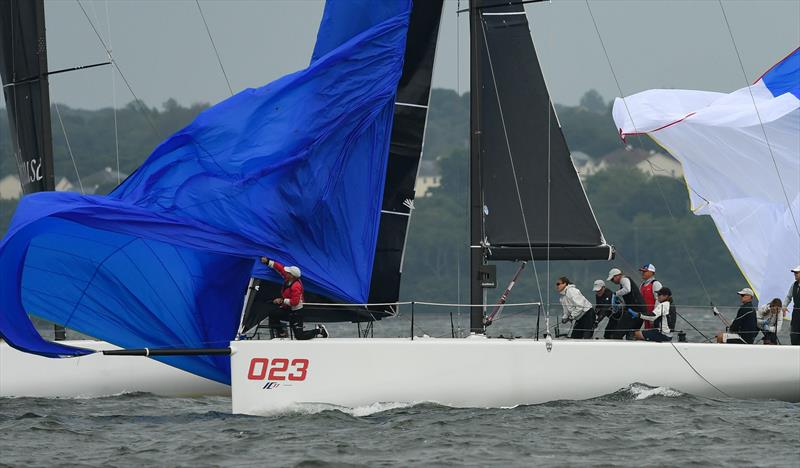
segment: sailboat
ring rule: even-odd
[[[11,146],[14,150],[23,194],[55,190],[50,113],[49,75],[75,70],[48,70],[43,0],[20,1],[14,0],[0,0],[0,70],[11,131]],[[147,392],[160,395],[179,396],[212,394],[229,395],[229,387],[147,358],[134,358],[122,365],[100,359],[92,355],[71,360],[54,360],[16,350],[3,340],[0,333],[0,397],[19,396],[101,396],[132,392]],[[65,328],[55,325],[55,339],[69,346],[104,350],[119,349],[108,342],[92,340],[66,340]]]
[[[471,331],[467,338],[361,338],[234,340],[235,336],[274,312],[263,298],[274,297],[279,279],[256,267],[259,284],[250,281],[254,260],[262,255],[301,267],[308,294],[307,319],[375,320],[396,314],[406,237],[413,208],[413,182],[421,155],[442,1],[377,3],[327,2],[311,66],[269,85],[238,94],[211,109],[157,148],[145,164],[107,199],[67,195],[27,197],[0,249],[0,266],[11,280],[0,288],[0,331],[18,350],[52,357],[73,356],[70,360],[92,357],[117,364],[147,356],[231,386],[233,413],[261,414],[311,403],[355,407],[381,402],[429,402],[462,407],[503,407],[600,396],[638,382],[708,397],[773,398],[800,402],[800,350],[790,347],[576,340],[488,338],[485,333],[484,290],[495,282],[492,261],[612,259],[614,251],[603,237],[572,163],[540,69],[521,2],[482,0],[470,4],[471,72],[470,175]],[[67,235],[82,238],[81,244],[63,246],[60,266],[80,265],[82,277],[65,280],[52,270],[27,277],[67,286],[77,282],[83,289],[64,291],[72,307],[31,293],[20,299],[26,271],[46,257],[44,241]],[[26,327],[25,303],[34,313],[108,340],[126,349],[99,353],[48,342]],[[46,216],[40,209],[56,204]]]

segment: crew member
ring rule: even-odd
[[[563,308],[562,325],[572,320],[574,323],[570,338],[579,339],[591,339],[593,334],[593,328],[595,320],[595,311],[591,304],[582,294],[575,285],[571,283],[569,279],[565,277],[560,277],[555,284],[556,288],[560,295],[559,299]]]
[[[606,287],[605,282],[601,279],[594,281],[593,290],[595,293],[595,308],[596,316],[595,329],[604,318],[608,318],[604,333],[604,339],[614,339],[619,316],[613,314],[612,307],[612,301],[613,293]]]
[[[652,314],[656,306],[657,301],[657,292],[662,288],[662,284],[655,278],[656,269],[652,262],[643,266],[639,269],[642,279],[642,283],[640,287],[640,291],[643,298],[647,314]],[[654,321],[645,319],[644,324],[644,329],[651,329],[654,325]]]
[[[641,328],[643,322],[641,318],[636,318],[627,311],[631,309],[634,313],[643,314],[647,313],[639,287],[636,284],[631,278],[623,274],[622,270],[613,267],[609,272],[607,280],[619,285],[619,289],[614,294],[624,302],[623,311],[619,318],[617,335],[620,339],[624,337],[629,340],[633,338],[635,331]]]
[[[737,293],[740,297],[741,305],[737,312],[736,317],[728,328],[729,333],[725,334],[721,333],[717,335],[717,342],[740,344],[753,344],[759,331],[757,324],[757,317],[755,308],[753,305],[754,292],[749,288],[744,288]]]
[[[662,286],[657,293],[658,302],[650,314],[637,314],[645,321],[649,321],[653,326],[642,331],[637,330],[634,334],[635,339],[658,342],[667,342],[672,340],[672,331],[669,325],[669,317],[672,312],[671,308],[672,298],[671,289]]]
[[[799,265],[791,270],[795,280],[790,287],[787,295],[783,303],[785,306],[783,310],[787,311],[790,303],[793,303],[790,326],[790,341],[791,345],[800,345],[800,265]]]
[[[783,319],[783,304],[779,298],[774,298],[768,304],[757,307],[757,324],[763,334],[762,340],[764,345],[775,345],[779,344],[777,334],[780,332]]]
[[[295,266],[290,266],[286,267],[279,262],[271,260],[266,257],[261,257],[260,262],[273,269],[283,278],[284,282],[281,289],[281,297],[273,299],[273,303],[280,306],[280,308],[288,311],[289,324],[296,340],[308,340],[319,336],[324,338],[328,337],[327,329],[322,325],[317,325],[313,330],[304,330],[302,317],[300,313],[303,307],[304,298],[303,293],[304,292],[301,277],[301,270]],[[270,317],[270,327],[273,329],[282,329],[283,327],[279,320],[274,320]]]

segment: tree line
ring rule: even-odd
[[[611,266],[620,266],[638,280],[637,268],[644,263],[655,263],[661,281],[672,288],[679,303],[705,305],[709,303],[730,304],[735,301],[735,291],[745,283],[709,218],[693,216],[688,208],[688,195],[682,181],[665,177],[650,177],[630,167],[596,173],[587,179],[585,188],[606,240],[617,248],[618,257],[615,261],[557,262],[537,264],[538,281],[529,267],[509,301],[516,302],[539,300],[540,288],[544,301],[558,301],[551,285],[557,276],[568,275],[591,298],[590,286],[594,279],[603,278]],[[459,95],[453,90],[434,89],[432,93],[426,136],[424,158],[436,160],[441,172],[441,186],[431,189],[429,196],[418,198],[408,237],[401,293],[404,298],[465,302],[468,297],[468,233],[467,220],[469,93]],[[197,104],[185,107],[170,99],[158,109],[132,103],[116,111],[116,139],[114,111],[110,108],[90,111],[58,106],[67,135],[53,113],[53,141],[56,181],[65,176],[76,184],[75,166],[83,177],[108,167],[116,168],[118,152],[120,172],[131,174],[161,141],[187,124],[209,105]],[[622,146],[611,116],[611,107],[596,91],[588,91],[577,106],[555,105],[571,151],[581,151],[596,159]],[[0,177],[17,172],[10,150],[9,127],[5,110],[0,108]],[[5,233],[17,200],[0,200],[0,232]],[[505,263],[498,266],[499,295],[513,273],[514,265]],[[656,148],[649,140],[640,139],[630,143],[649,149]],[[110,191],[114,185],[100,188],[99,193]]]

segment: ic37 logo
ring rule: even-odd
[[[302,358],[289,360],[285,358],[252,358],[250,362],[248,374],[248,380],[267,381],[263,387],[265,389],[273,389],[279,387],[281,383],[286,381],[295,382],[304,381],[307,376],[307,372],[310,360]]]

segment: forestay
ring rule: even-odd
[[[109,196],[83,196],[72,193],[43,193],[23,197],[0,250],[0,335],[21,350],[53,357],[82,355],[91,352],[44,341],[31,324],[27,312],[124,347],[224,347],[236,332],[245,288],[255,259],[263,254],[303,269],[306,288],[346,302],[365,302],[368,297],[383,192],[395,94],[401,71],[411,1],[380,2],[342,0],[328,2],[323,16],[321,29],[311,66],[260,88],[245,90],[203,112],[195,121],[160,144],[144,164]],[[229,382],[228,361],[217,357],[177,357],[163,361],[222,382]]]
[[[649,135],[681,162],[689,189],[692,211],[698,215],[710,215],[739,267],[761,301],[784,297],[789,281],[789,269],[800,263],[800,121],[800,48],[773,67],[752,85],[729,94],[684,90],[650,90],[614,101],[613,116],[622,138],[640,133]]]

